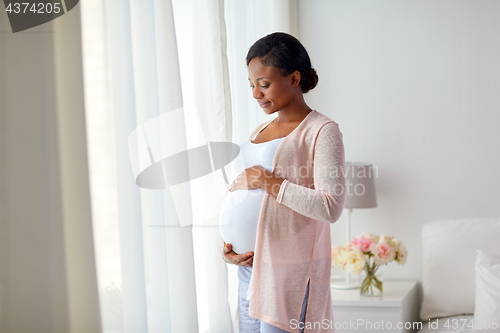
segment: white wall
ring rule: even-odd
[[[422,261],[421,228],[426,223],[447,219],[477,217],[500,216],[500,90],[500,19],[500,1],[419,0],[337,1],[308,0],[299,2],[299,36],[309,53],[320,78],[318,87],[306,96],[309,105],[338,122],[343,133],[347,160],[370,162],[378,167],[379,175],[376,181],[379,207],[374,209],[355,210],[352,217],[352,235],[368,232],[394,235],[402,240],[409,249],[408,263],[402,267],[393,262],[385,267],[385,278],[421,279]],[[345,243],[345,216],[332,226],[333,244]]]

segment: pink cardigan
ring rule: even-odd
[[[338,220],[343,210],[345,181],[344,172],[345,163],[342,136],[337,123],[313,109],[303,120],[279,145],[273,160],[273,170],[274,174],[285,179],[281,185],[276,199],[266,191],[259,218],[251,284],[249,315],[290,332],[299,332],[297,326],[308,281],[310,281],[309,297],[305,319],[306,325],[304,332],[334,332],[333,318],[330,289],[331,253],[330,224]],[[253,140],[272,120],[257,127],[249,138]],[[308,330],[308,325],[314,328]]]

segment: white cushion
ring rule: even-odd
[[[477,253],[475,270],[476,274],[476,292],[475,299],[474,322],[474,328],[480,329],[487,328],[500,329],[500,256],[498,256],[488,252],[478,250]]]
[[[475,287],[475,271],[476,249],[499,254],[500,218],[479,218],[472,219],[437,222],[424,225],[422,232],[423,244],[423,301],[420,313],[422,320],[433,318],[474,313]]]

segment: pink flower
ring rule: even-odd
[[[355,248],[359,249],[361,252],[366,253],[370,251],[370,247],[374,244],[374,242],[371,238],[364,236],[359,236],[358,238],[354,238],[351,242],[352,247]]]
[[[395,259],[395,253],[394,248],[389,245],[388,243],[384,242],[380,242],[375,246],[376,252],[375,250],[373,261],[374,259],[375,264],[379,265],[386,264],[390,262]]]

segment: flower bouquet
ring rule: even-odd
[[[380,266],[395,260],[401,265],[405,264],[408,251],[401,241],[395,238],[385,235],[381,236],[374,234],[369,234],[363,233],[355,238],[349,243],[343,246],[332,246],[332,265],[354,274],[359,275],[364,272],[366,275],[360,285],[360,294],[367,296],[378,296],[382,295],[383,289],[383,283],[376,273]]]

